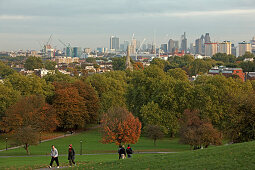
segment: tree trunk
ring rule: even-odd
[[[156,145],[156,139],[154,139],[154,148]]]

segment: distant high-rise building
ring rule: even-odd
[[[170,53],[174,53],[176,50],[177,48],[179,51],[179,42],[177,41],[175,41],[171,39],[168,41],[168,52]]]
[[[234,44],[231,44],[231,54],[235,56],[237,56],[236,51],[237,48],[236,48]]]
[[[201,39],[197,39],[195,42],[195,54],[199,54],[202,55],[203,54],[202,49],[202,40]]]
[[[219,43],[219,45],[218,52],[221,53],[226,53],[227,55],[231,54],[231,42],[229,41],[225,41],[221,43]]]
[[[84,51],[86,54],[90,54],[92,50],[90,49],[92,48],[85,48]]]
[[[136,52],[137,43],[136,39],[132,39],[131,45],[130,48],[130,54],[135,54]]]
[[[73,53],[72,57],[76,57],[81,58],[82,52],[82,48],[80,47],[73,47]]]
[[[171,53],[173,52],[174,46],[174,40],[170,39],[168,42],[168,52]]]
[[[251,41],[251,44],[252,52],[255,56],[255,35]]]
[[[129,43],[129,42],[125,40],[124,43],[124,51],[126,51],[128,47]]]
[[[205,43],[210,43],[211,42],[209,33],[206,33],[204,39]]]
[[[161,50],[165,51],[163,52],[166,53],[167,53],[167,44],[161,44]]]
[[[113,50],[111,49],[118,50],[119,50],[120,47],[119,42],[119,38],[115,36],[111,36],[110,39],[110,49]]]
[[[174,51],[179,50],[179,41],[174,41]]]
[[[218,53],[218,43],[205,43],[205,56],[210,56],[211,58],[214,54]]]
[[[201,41],[201,47],[202,51],[201,55],[204,55],[205,53],[205,36],[203,35],[202,34],[200,39]]]
[[[182,35],[181,47],[181,51],[182,49],[186,54],[187,52],[187,41],[186,34],[184,31],[184,35]]]
[[[190,54],[195,54],[195,44],[194,43],[190,43],[190,51],[189,49]]]
[[[246,52],[251,52],[251,43],[249,43],[244,41],[240,43],[239,44],[239,56],[243,56],[245,53]]]

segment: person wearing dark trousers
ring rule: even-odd
[[[119,159],[121,159],[121,153],[120,153],[122,146],[120,144],[118,149]]]
[[[126,151],[128,158],[131,158],[133,153],[132,149],[129,144],[126,150]]]
[[[68,156],[69,164],[71,167],[73,163],[75,166],[74,158],[75,160],[75,152],[72,146],[72,144],[70,144],[69,147],[68,152]]]
[[[123,145],[120,150],[121,159],[125,159],[126,157],[126,153],[125,146]]]
[[[51,168],[54,161],[56,162],[57,166],[58,169],[59,167],[58,152],[54,145],[52,145],[51,154],[51,158],[52,156],[49,168]]]

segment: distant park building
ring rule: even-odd
[[[251,43],[249,43],[244,41],[240,43],[239,44],[239,56],[243,56],[246,52],[251,52]]]
[[[231,42],[229,41],[225,41],[221,43],[219,43],[218,53],[224,53],[228,55],[232,54],[231,53]]]
[[[218,43],[205,43],[205,56],[207,56],[211,57],[215,54],[218,53]]]
[[[119,38],[115,36],[111,36],[110,39],[110,50],[115,50],[115,51],[120,49]]]

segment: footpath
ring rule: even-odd
[[[41,143],[53,140],[57,139],[62,138],[73,135],[74,134],[64,134],[66,135],[62,135],[54,138],[43,140],[42,139]],[[8,148],[8,150],[11,150],[23,147],[23,145],[19,146],[17,146]],[[1,151],[0,149],[0,152],[6,151],[6,149],[2,149]],[[76,134],[78,133],[73,133]]]

